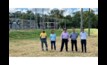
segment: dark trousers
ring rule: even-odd
[[[86,53],[87,51],[86,44],[86,40],[84,39],[82,40],[81,41],[81,47],[83,53],[84,49]]]
[[[60,51],[62,51],[64,46],[65,43],[65,48],[67,52],[68,50],[68,39],[62,39],[62,42]]]
[[[54,50],[56,50],[56,41],[51,41],[51,50],[53,50],[53,46],[54,46]]]
[[[46,38],[41,38],[41,45],[43,52],[44,50],[44,43],[47,51],[48,50],[48,46],[47,43]]]
[[[77,40],[71,40],[71,44],[72,46],[71,47],[73,52],[73,49],[75,45],[75,50],[78,51],[77,46]]]

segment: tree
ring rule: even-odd
[[[72,18],[72,26],[74,27],[78,27],[79,29],[80,25],[80,20],[81,22],[80,17],[80,11],[78,11],[74,13],[73,12],[74,16]]]
[[[36,24],[38,25],[35,24],[35,26],[41,27],[40,26],[40,22],[48,22],[46,21],[50,20],[54,22],[55,20],[55,22],[59,22],[61,25],[62,26],[66,26],[68,28],[75,27],[80,28],[80,22],[81,20],[80,15],[80,11],[73,11],[76,9],[71,10],[73,9],[67,9],[69,10],[66,9],[61,10],[57,9],[52,9],[50,12],[48,8],[32,8],[31,10],[27,10],[26,12],[17,11],[13,13],[11,12],[9,12],[9,17],[12,18],[17,18],[29,20],[35,20],[35,23],[38,23]],[[82,14],[84,23],[83,21],[83,27],[88,28],[88,23],[90,19],[90,28],[97,28],[98,26],[98,14],[95,14],[93,10],[91,8],[91,12],[87,11],[83,11]],[[64,13],[68,12],[69,11],[69,14],[65,16],[64,17]],[[71,16],[71,13],[73,13],[73,16]],[[52,17],[52,19],[48,19],[51,17]],[[90,14],[90,18],[89,16]]]
[[[64,16],[63,17],[64,10],[53,9],[53,11],[52,9],[50,13],[49,13],[51,17],[59,18],[63,18]]]

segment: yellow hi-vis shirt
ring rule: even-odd
[[[42,38],[46,38],[47,34],[45,33],[40,33],[40,37]]]

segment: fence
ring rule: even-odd
[[[9,29],[13,29],[17,30],[24,29],[59,29],[60,28],[59,21],[61,20],[57,19],[53,19],[53,22],[51,19],[53,18],[51,18],[47,20],[46,19],[37,21],[38,20],[27,20],[15,18],[9,18]]]

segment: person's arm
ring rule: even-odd
[[[63,31],[60,36],[61,41],[63,36]]]
[[[81,31],[80,33],[80,39],[81,37]]]
[[[47,40],[47,34],[45,32],[46,38]]]
[[[70,35],[70,39],[72,36],[72,32]]]
[[[80,33],[80,38],[81,36],[81,31]]]
[[[51,40],[51,33],[50,35],[50,42]]]
[[[56,33],[55,35],[55,42],[56,40]]]
[[[51,38],[51,33],[50,35],[50,40]]]
[[[41,32],[40,34],[40,40],[41,38]]]
[[[86,37],[88,37],[88,34],[86,32]]]
[[[78,39],[78,35],[79,35],[77,32],[77,37]]]
[[[68,32],[68,42],[70,37],[69,33]]]
[[[70,34],[68,32],[68,40],[70,38]]]

